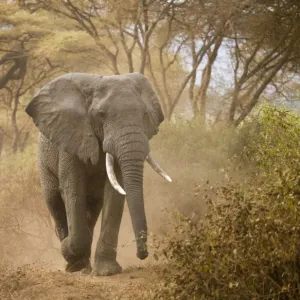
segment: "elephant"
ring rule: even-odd
[[[145,160],[149,163],[155,171],[168,181],[173,181],[153,159],[150,153],[149,140],[158,132],[158,128],[164,117],[159,101],[148,79],[140,73],[134,73],[106,76],[82,73],[67,73],[49,82],[34,95],[25,109],[39,130],[37,159],[41,185],[48,209],[54,221],[56,233],[61,243],[61,253],[66,262],[66,271],[71,272],[79,271],[89,273],[91,272],[97,276],[107,276],[120,273],[122,268],[116,259],[119,230],[126,196],[127,203],[135,237],[138,258],[142,260],[148,257],[147,242],[147,223],[144,205],[143,186],[143,172]],[[90,259],[94,228],[102,209],[101,231],[97,242],[93,268],[91,266]]]

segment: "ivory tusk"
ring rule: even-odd
[[[114,189],[122,195],[126,195],[126,193],[120,185],[117,180],[114,170],[114,158],[111,154],[107,153],[106,154],[106,169],[109,180]]]
[[[153,169],[161,176],[169,182],[172,182],[172,180],[167,174],[153,159],[150,154],[150,152],[146,158],[146,160]]]

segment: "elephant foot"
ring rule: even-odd
[[[90,257],[91,246],[91,242],[89,240],[84,243],[80,242],[81,243],[72,241],[70,237],[68,235],[61,243],[61,252],[64,258],[67,262],[66,266],[65,271],[70,272],[77,272],[89,267],[90,263],[89,257]]]
[[[92,272],[92,268],[90,264],[88,264],[90,265],[86,267],[80,271],[80,275],[85,276],[86,275],[90,275]]]
[[[88,262],[84,259],[85,260],[81,260],[74,263],[68,263],[66,266],[65,271],[68,272],[76,272],[81,271],[82,274],[89,274],[91,273],[91,266],[89,260]],[[88,272],[89,270],[89,273]],[[84,272],[86,273],[83,273]]]
[[[93,275],[98,276],[110,276],[121,273],[122,272],[122,268],[117,261],[113,260],[101,260],[96,263],[94,268]]]

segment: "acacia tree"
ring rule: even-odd
[[[295,44],[297,44],[297,22],[298,14],[294,12],[298,6],[292,0],[288,1],[271,0],[267,2],[255,0],[211,0],[207,1],[201,0],[166,1],[158,0],[131,0],[126,2],[118,0],[89,0],[85,1],[75,0],[51,0],[27,1],[19,2],[20,7],[34,13],[31,18],[36,18],[40,14],[55,15],[56,20],[62,20],[58,34],[64,37],[61,41],[61,47],[55,48],[56,54],[64,52],[71,54],[79,53],[83,57],[88,52],[93,52],[92,56],[83,61],[88,63],[94,60],[102,69],[101,73],[110,73],[117,74],[138,71],[149,76],[159,96],[165,116],[169,120],[187,88],[189,101],[195,114],[199,113],[204,121],[207,110],[207,98],[216,67],[216,62],[220,49],[229,48],[233,59],[233,71],[232,86],[223,97],[219,110],[227,110],[228,103],[230,107],[226,113],[228,122],[237,125],[248,115],[268,86],[291,60],[292,55],[295,63]],[[48,34],[48,45],[59,38],[54,34]],[[82,70],[87,71],[84,65]]]
[[[290,1],[280,1],[274,0],[267,3],[254,3],[252,6],[244,7],[242,13],[242,17],[236,18],[231,28],[232,42],[230,46],[233,57],[234,65],[234,78],[233,87],[230,93],[230,105],[228,117],[228,121],[237,127],[251,111],[267,88],[269,86],[276,81],[276,77],[288,69],[291,70],[288,66],[295,65],[299,65],[300,57],[299,53],[300,39],[299,33],[300,27],[300,6],[298,2]]]
[[[144,74],[151,63],[151,59],[149,55],[153,48],[153,41],[156,37],[157,30],[161,22],[167,17],[171,10],[174,10],[176,5],[174,0],[169,1],[151,0],[133,0],[125,2],[116,0],[112,1],[87,1],[55,0],[53,1],[24,1],[21,7],[32,12],[47,12],[65,20],[65,25],[60,29],[72,28],[72,34],[85,36],[85,42],[89,43],[93,40],[99,54],[99,58],[101,62],[101,66],[105,66],[108,73],[119,74],[123,72],[132,72],[137,71]],[[165,115],[169,117],[164,99],[164,95],[158,89],[164,109]],[[173,63],[175,62],[179,52],[174,53]],[[152,73],[156,71],[152,69]],[[70,36],[70,39],[75,38]]]
[[[188,37],[187,47],[188,49],[188,54],[191,59],[191,66],[190,80],[188,85],[189,99],[194,115],[199,114],[203,122],[205,122],[206,114],[206,106],[207,94],[211,80],[212,72],[218,53],[223,41],[226,30],[235,12],[235,7],[228,5],[227,1],[212,0],[208,1],[200,1],[188,0],[179,20],[181,30],[185,32]]]
[[[209,32],[210,36],[216,37],[215,41],[206,53],[205,62],[202,66],[200,83],[195,85],[196,76],[192,77],[189,87],[189,99],[192,104],[194,113],[198,111],[203,120],[205,120],[206,106],[206,100],[213,72],[217,69],[215,62],[220,49],[228,49],[231,55],[233,69],[231,78],[231,71],[225,76],[227,82],[231,80],[231,86],[220,99],[218,110],[230,125],[238,126],[251,111],[263,94],[268,92],[271,85],[275,86],[277,92],[279,92],[277,81],[279,81],[282,89],[284,87],[283,74],[296,73],[296,68],[299,64],[299,18],[300,14],[299,3],[292,0],[288,1],[279,1],[275,0],[265,1],[245,1],[227,0],[225,1],[206,1],[198,10],[202,9],[202,15],[209,16],[209,11],[213,12],[211,19],[214,24],[223,24],[222,31]],[[195,57],[195,50],[200,39],[193,36],[191,40],[191,56]],[[192,27],[196,29],[196,33],[202,32],[196,24]],[[201,29],[205,18],[201,17],[200,24]],[[218,9],[222,13],[215,12],[214,8]],[[196,6],[193,11],[197,11]],[[208,12],[202,8],[207,8]]]
[[[26,143],[29,137],[29,133],[28,129],[26,130],[27,121],[17,117],[19,111],[24,109],[24,105],[21,100],[22,98],[26,98],[34,93],[34,89],[50,78],[59,73],[59,67],[52,65],[49,60],[39,57],[34,57],[34,56],[29,59],[28,70],[20,80],[8,83],[4,88],[5,92],[1,95],[3,107],[5,108],[9,117],[9,122],[6,127],[5,131],[7,136],[11,139],[11,148],[14,153],[19,150],[23,151],[26,145]]]
[[[47,32],[36,28],[30,23],[26,28],[23,23],[25,15],[19,14],[19,9],[16,5],[10,4],[2,4],[0,8],[0,56],[0,69],[1,73],[0,78],[0,104],[1,110],[5,111],[6,118],[4,119],[2,114],[0,127],[2,135],[0,148],[2,149],[4,137],[7,137],[11,142],[11,147],[12,151],[23,150],[28,139],[30,131],[26,130],[26,120],[21,117],[18,118],[18,111],[23,108],[22,99],[26,101],[26,96],[33,93],[33,89],[37,87],[46,80],[52,77],[59,72],[59,67],[52,64],[49,58],[36,54],[33,50],[36,45],[36,39],[44,36]]]
[[[170,116],[172,115],[176,106],[183,95],[184,91],[188,89],[189,93],[188,99],[192,106],[195,115],[200,109],[198,106],[199,98],[206,99],[206,94],[210,80],[210,73],[218,51],[222,41],[222,33],[231,16],[230,12],[225,12],[219,13],[220,9],[218,0],[206,1],[191,1],[189,0],[180,2],[180,6],[175,6],[168,15],[160,27],[164,32],[164,38],[160,43],[156,43],[160,65],[160,71],[153,74],[151,63],[149,67],[152,81],[161,96],[165,112]],[[170,76],[173,72],[167,72],[174,62],[184,65],[184,72],[179,81]],[[198,89],[198,85],[196,85],[197,78],[201,70],[200,66],[208,59],[209,58],[205,74],[202,78],[201,93],[195,93]],[[203,105],[203,120],[205,117],[205,105]],[[148,58],[153,55],[149,50]],[[161,87],[158,82],[162,82]]]
[[[26,52],[21,50],[17,51],[11,50],[6,50],[4,55],[0,59],[0,66],[7,64],[7,63],[12,62],[13,65],[8,67],[9,68],[2,67],[3,73],[0,78],[0,90],[2,89],[6,91],[6,92],[0,94],[1,99],[3,103],[7,105],[11,108],[13,104],[13,94],[12,90],[9,86],[9,82],[13,80],[19,80],[23,81],[26,72],[27,64],[27,56]],[[0,133],[0,156],[3,148],[4,136],[5,132],[6,133],[0,125],[1,132]],[[14,126],[15,131],[18,131],[16,125],[16,112],[14,109],[12,116],[12,123],[10,124]]]
[[[217,7],[200,22],[200,13],[194,14],[193,18],[185,20],[187,15],[192,12],[196,5],[193,1],[178,1],[172,0],[168,1],[156,0],[133,0],[125,2],[117,0],[111,1],[101,1],[91,0],[87,1],[65,0],[42,1],[24,1],[22,7],[32,12],[45,11],[65,19],[65,27],[73,28],[72,34],[80,32],[85,34],[92,38],[98,49],[101,60],[113,74],[138,71],[149,76],[159,96],[165,116],[170,119],[185,89],[192,79],[192,91],[195,83],[196,74],[199,66],[205,57],[210,51],[215,42],[220,43],[219,35],[228,19],[224,18],[215,25],[209,18],[217,12]],[[193,51],[193,61],[188,67],[184,61],[187,50],[190,45],[191,36],[195,45],[200,39],[204,44]],[[206,27],[201,34],[196,33],[192,26],[201,24]],[[210,60],[210,66],[212,66],[216,50],[212,54]],[[209,68],[207,68],[206,82],[209,77]],[[202,8],[208,12],[208,8]],[[202,87],[203,91],[208,87]],[[201,98],[205,97],[203,92]]]

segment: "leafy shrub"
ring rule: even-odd
[[[264,107],[257,120],[249,121],[239,132],[239,136],[244,138],[241,148],[242,152],[233,160],[246,163],[252,167],[252,175],[243,184],[230,180],[226,186],[213,187],[214,195],[207,197],[207,214],[202,221],[194,221],[191,217],[175,216],[176,224],[174,231],[158,242],[159,252],[162,256],[161,261],[162,267],[160,272],[162,283],[153,292],[153,299],[300,299],[300,256],[300,157],[298,146],[300,139],[300,118],[282,109]]]
[[[274,177],[274,172],[288,170],[288,169],[297,172],[300,165],[299,159],[300,155],[299,145],[300,129],[300,117],[283,108],[275,108],[268,106],[263,106],[260,111],[257,119],[251,122],[248,122],[239,132],[239,138],[237,139],[243,140],[243,150],[239,154],[238,158],[245,162],[251,163],[254,167],[254,170],[262,175]]]

